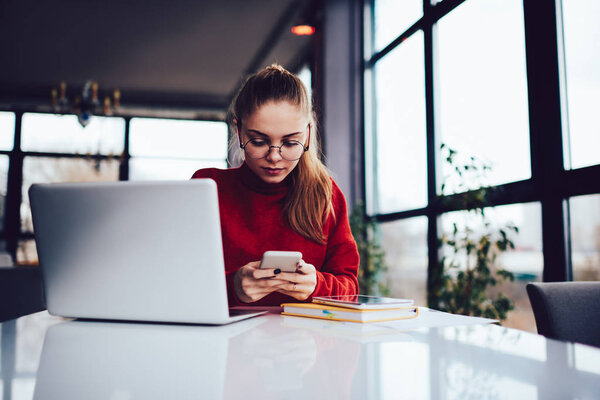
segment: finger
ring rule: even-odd
[[[254,261],[245,265],[245,267],[247,267],[251,268],[256,269],[259,267],[260,263],[260,261]]]
[[[300,261],[297,267],[297,273],[307,274],[311,274],[315,272],[316,268],[311,264],[307,263],[303,260],[300,260]]]
[[[282,272],[276,276],[278,277],[276,278],[283,280],[292,281],[290,282],[295,282],[302,277],[302,275],[295,272]]]
[[[301,292],[305,290],[309,287],[309,283],[288,282],[280,286],[280,290],[282,290],[290,292]]]
[[[258,279],[272,278],[278,275],[277,269],[263,269],[257,268],[259,269],[253,269],[251,274],[252,278],[259,280]]]
[[[256,282],[256,286],[262,288],[272,288],[276,289],[282,287],[287,284],[289,283],[289,281],[276,278],[270,278],[272,279],[268,279],[260,280]]]
[[[312,289],[309,285],[297,285],[295,290],[293,290],[279,289],[278,292],[295,298],[301,300],[308,298],[313,291],[313,287]]]
[[[256,283],[248,286],[245,290],[246,295],[250,297],[255,301],[258,299],[262,298],[269,294],[278,290],[280,286],[285,284],[287,282],[280,282],[279,285],[275,285],[268,281],[255,281]]]

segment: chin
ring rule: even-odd
[[[260,177],[264,182],[269,183],[279,183],[283,181],[287,176],[287,174],[280,176],[271,176],[263,174],[261,174]]]

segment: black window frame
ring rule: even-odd
[[[569,197],[600,193],[600,165],[565,171],[563,160],[563,118],[566,93],[561,92],[561,80],[564,74],[561,43],[561,0],[546,2],[523,0],[529,119],[531,178],[499,185],[490,200],[490,206],[536,202],[540,202],[542,215],[543,281],[567,281],[573,279],[572,266],[569,249],[570,243],[568,205]],[[428,0],[423,0],[423,16],[380,51],[368,53],[374,46],[374,0],[365,0],[363,4],[367,33],[363,30],[366,52],[363,74],[372,73],[375,64],[420,29],[424,34],[425,90],[427,150],[427,183],[428,203],[424,208],[388,213],[377,213],[368,216],[379,223],[384,223],[419,216],[427,216],[428,267],[427,280],[428,303],[434,302],[430,295],[437,279],[440,275],[439,256],[440,216],[446,212],[463,210],[456,201],[441,201],[445,198],[459,195],[440,196],[437,191],[441,158],[439,154],[440,139],[436,132],[434,93],[435,89],[434,26],[440,19],[468,0],[446,0],[433,4]],[[375,115],[374,89],[365,87],[365,97],[363,113],[367,124],[367,107],[371,107],[370,114]],[[368,179],[368,168],[364,168],[363,182],[366,191]],[[368,144],[363,141],[363,154]]]

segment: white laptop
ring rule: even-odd
[[[254,312],[229,315],[216,183],[208,178],[188,181],[33,184],[29,191],[37,249],[41,267],[47,308],[50,314],[75,318],[211,324],[224,324],[262,314]]]

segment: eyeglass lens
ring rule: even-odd
[[[245,144],[244,149],[248,157],[258,159],[267,157],[270,151],[278,151],[283,159],[290,161],[299,160],[304,152],[304,147],[300,142],[294,141],[289,141],[285,142],[279,146],[270,146],[265,140],[260,140],[252,139]]]

